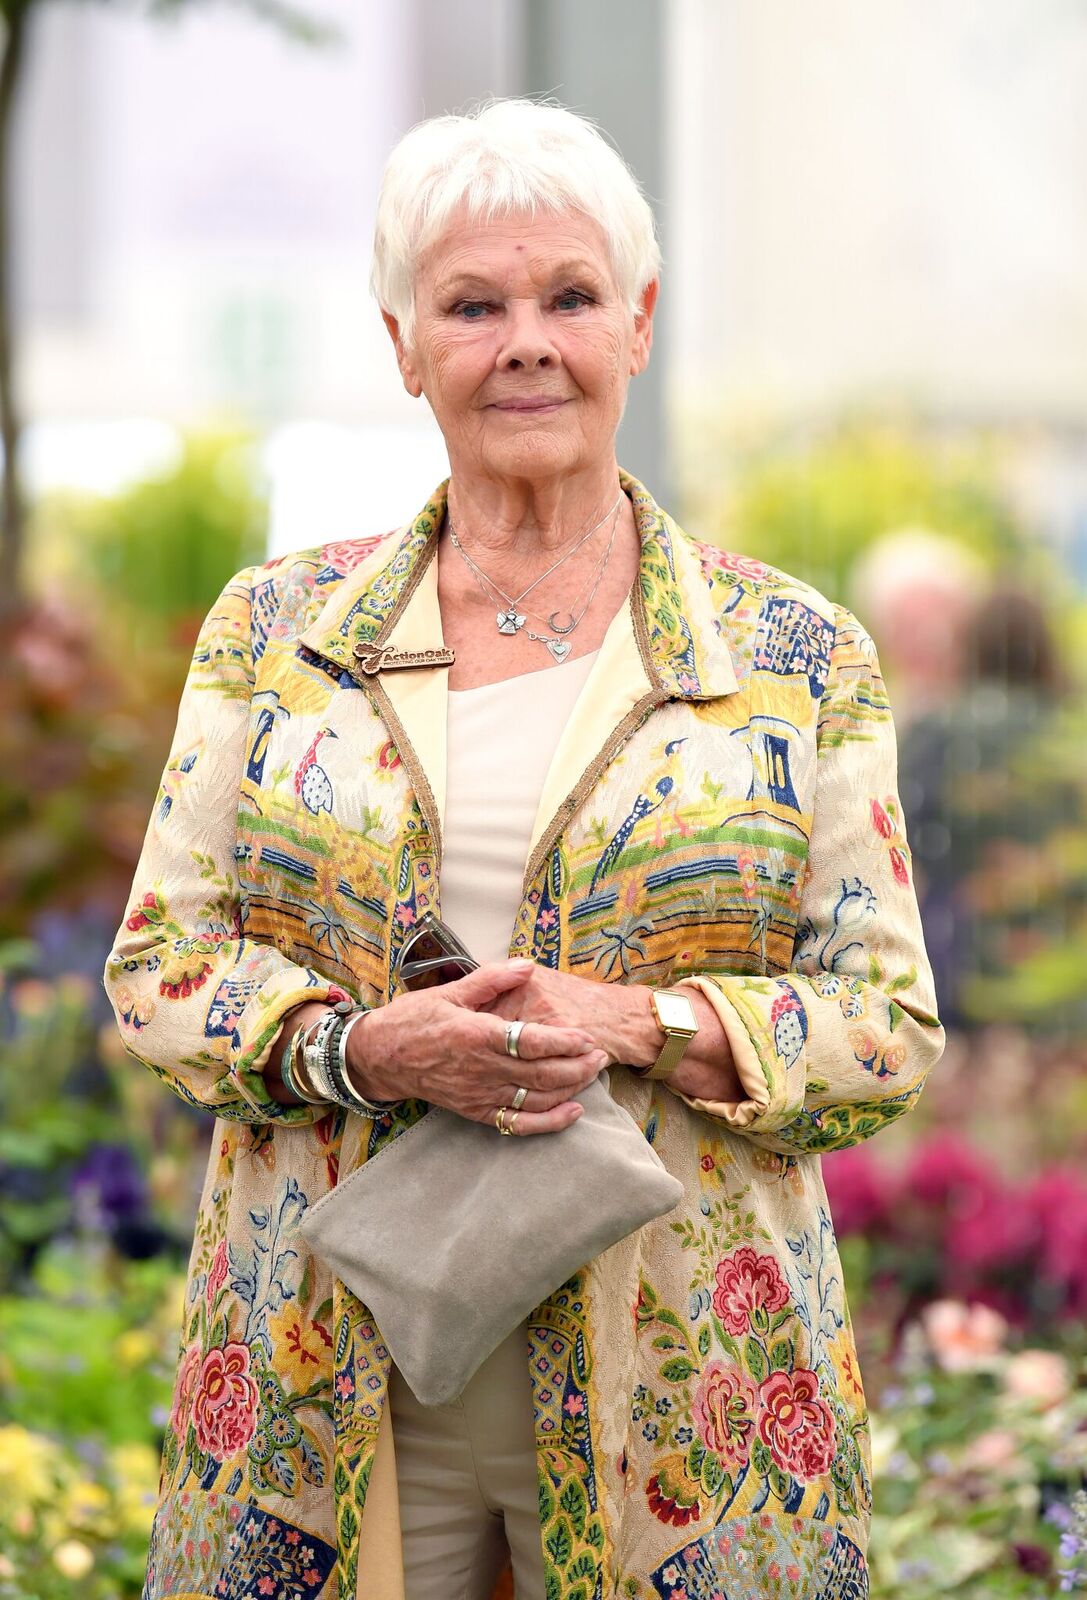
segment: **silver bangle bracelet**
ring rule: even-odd
[[[359,1091],[351,1079],[348,1069],[346,1049],[348,1036],[355,1025],[369,1012],[365,1009],[359,1009],[344,1022],[336,1042],[336,1069],[333,1074],[337,1085],[350,1100],[353,1109],[372,1118],[384,1115],[394,1102],[379,1102],[371,1101]]]

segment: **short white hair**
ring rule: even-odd
[[[435,117],[418,124],[399,141],[386,164],[378,200],[371,287],[382,309],[396,318],[404,344],[410,345],[414,330],[414,291],[418,258],[443,231],[454,211],[464,204],[472,221],[574,210],[599,223],[605,235],[616,282],[631,314],[636,314],[643,290],[660,273],[661,257],[652,212],[630,168],[592,122],[556,104],[520,99],[495,99],[466,114]]]

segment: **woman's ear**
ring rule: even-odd
[[[405,388],[413,398],[419,398],[423,391],[412,355],[406,348],[401,337],[399,320],[391,313],[383,309],[381,314],[394,346],[397,362]]]
[[[659,279],[653,279],[646,286],[641,296],[638,309],[635,314],[635,330],[631,353],[630,376],[635,376],[641,373],[648,364],[652,343],[653,319],[659,292]]]

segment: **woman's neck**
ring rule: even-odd
[[[497,479],[454,470],[449,489],[449,516],[458,534],[473,551],[501,554],[530,549],[541,554],[560,550],[610,514],[619,492],[618,468],[614,458],[587,470],[541,481],[525,479]]]

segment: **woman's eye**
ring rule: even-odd
[[[556,308],[560,310],[575,310],[589,303],[588,297],[580,291],[568,290],[559,295],[555,302]]]
[[[482,302],[463,302],[454,307],[454,314],[465,320],[480,320],[486,313],[487,308]]]

